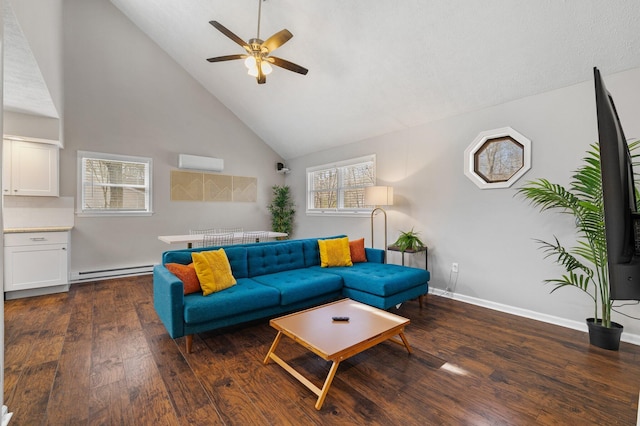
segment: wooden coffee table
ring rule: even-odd
[[[264,360],[264,365],[273,360],[318,396],[315,408],[320,411],[341,361],[345,360],[386,340],[402,345],[411,353],[411,349],[404,333],[404,327],[410,323],[408,319],[350,299],[344,299],[339,301],[270,320],[270,325],[278,331],[274,341]],[[332,361],[332,365],[321,390],[277,355],[275,351],[284,334],[327,361]],[[332,321],[333,316],[350,317],[348,322]],[[401,340],[394,339],[393,336],[399,336]]]

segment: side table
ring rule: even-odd
[[[405,264],[405,253],[409,253],[411,254],[423,252],[425,253],[425,270],[428,270],[428,248],[429,247],[425,246],[419,249],[413,250],[415,249],[400,250],[398,246],[391,245],[386,248],[390,251],[396,251],[402,253],[402,266],[406,265]],[[421,309],[423,306],[423,296],[419,296],[419,305]]]
[[[429,247],[425,246],[417,250],[409,249],[403,251],[398,248],[398,246],[391,245],[386,248],[390,251],[394,251],[401,252],[402,254],[402,266],[406,265],[405,264],[405,260],[404,256],[406,252],[411,254],[423,252],[425,253],[425,270],[428,270],[428,248]]]

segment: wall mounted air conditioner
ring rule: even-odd
[[[223,171],[224,165],[224,160],[219,158],[207,157],[183,154],[179,154],[178,165],[179,169],[190,169],[210,171],[220,172]]]

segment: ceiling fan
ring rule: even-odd
[[[303,67],[286,60],[276,57],[270,55],[274,50],[281,46],[294,36],[286,28],[274,34],[265,41],[260,39],[260,28],[261,6],[262,0],[258,0],[259,4],[258,17],[257,36],[246,42],[232,32],[217,21],[210,21],[210,24],[236,43],[245,49],[246,54],[237,54],[208,58],[207,61],[212,62],[219,62],[240,59],[245,59],[245,65],[247,66],[249,75],[255,76],[258,84],[262,84],[266,83],[266,75],[270,74],[272,70],[271,64],[304,75],[308,73],[307,69]]]

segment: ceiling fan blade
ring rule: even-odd
[[[286,29],[284,29],[274,34],[261,44],[262,46],[267,48],[269,52],[271,52],[281,46],[294,36]]]
[[[243,40],[232,32],[217,21],[210,21],[209,23],[229,38],[242,47],[248,52],[251,53],[251,47]]]
[[[249,55],[243,54],[235,54],[233,55],[228,55],[216,57],[208,58],[207,61],[212,62],[217,62],[233,60],[246,58]]]
[[[282,68],[304,75],[308,74],[308,69],[286,60],[276,57],[270,56],[264,59],[268,60],[271,63]]]

